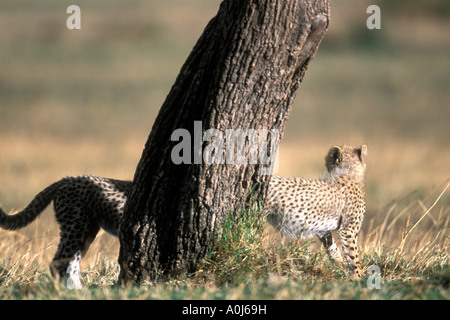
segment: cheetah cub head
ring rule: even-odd
[[[363,180],[366,166],[364,160],[368,153],[366,144],[361,146],[362,147],[356,148],[346,145],[342,146],[336,146],[331,148],[325,158],[325,163],[329,174],[335,177],[345,175],[350,175],[354,178],[361,181]]]

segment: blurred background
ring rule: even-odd
[[[92,174],[131,180],[156,115],[187,56],[209,20],[216,14],[221,0],[138,0],[120,1],[116,0],[76,1],[81,10],[81,30],[66,29],[67,9],[74,1],[56,0],[25,1],[19,0],[1,0],[0,9],[0,200],[5,210],[23,208],[43,188],[66,175]],[[315,178],[325,172],[323,158],[330,147],[337,144],[368,145],[368,215],[382,222],[394,202],[415,203],[420,200],[428,207],[447,183],[450,176],[450,73],[450,2],[446,0],[374,0],[368,1],[340,0],[331,2],[331,23],[328,32],[299,89],[287,126],[280,152],[280,175]],[[381,9],[381,30],[370,30],[366,27],[367,7],[376,3]],[[448,215],[450,199],[448,191],[440,200],[435,215]],[[32,233],[48,232],[49,224],[43,223]]]

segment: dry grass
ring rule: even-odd
[[[2,259],[0,297],[4,298],[37,299],[59,299],[64,298],[103,299],[107,298],[122,299],[239,299],[345,299],[350,298],[373,299],[450,299],[448,288],[450,272],[449,265],[450,228],[449,208],[443,208],[440,203],[449,183],[432,198],[419,200],[415,203],[393,203],[388,207],[384,220],[381,224],[373,218],[366,221],[360,237],[361,261],[364,270],[373,264],[381,269],[381,290],[368,290],[365,277],[361,282],[351,284],[347,279],[347,266],[330,262],[317,240],[307,241],[285,239],[267,225],[255,207],[253,211],[243,211],[237,223],[230,220],[225,227],[222,239],[218,239],[209,256],[200,263],[198,272],[164,283],[155,283],[139,288],[115,288],[110,286],[116,282],[119,270],[116,260],[117,240],[100,238],[95,241],[90,254],[83,265],[82,280],[90,289],[73,292],[51,279],[46,266],[56,248],[56,238],[52,233],[54,226],[45,235],[24,235],[17,233],[0,232]],[[42,226],[43,222],[39,220],[34,226],[35,231]],[[426,223],[426,219],[430,219],[431,223]]]

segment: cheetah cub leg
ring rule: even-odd
[[[69,263],[69,266],[66,272],[69,276],[66,282],[68,288],[71,289],[81,289],[84,287],[83,286],[80,279],[80,267],[81,255],[81,251],[77,251],[74,256],[73,260]]]
[[[319,238],[325,249],[326,249],[329,256],[332,261],[334,261],[341,262],[342,260],[341,254],[339,249],[336,244],[330,232],[324,236]]]
[[[342,246],[345,258],[348,264],[351,273],[354,279],[360,279],[362,273],[360,268],[357,243],[358,241],[358,236],[356,232],[352,229],[344,229],[346,228],[338,230],[338,236]]]

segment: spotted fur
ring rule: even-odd
[[[328,172],[324,177],[313,180],[293,178],[288,178],[273,176],[270,181],[266,208],[265,208],[268,220],[273,226],[286,235],[297,238],[307,238],[317,235],[333,259],[341,259],[341,254],[333,239],[331,232],[336,230],[346,259],[350,270],[357,279],[361,276],[358,254],[358,234],[362,223],[365,210],[365,190],[363,181],[366,165],[363,158],[367,155],[367,145],[356,148],[345,145],[331,148],[326,156],[325,161]]]
[[[90,175],[72,177],[66,177],[54,183],[39,193],[24,210],[14,215],[8,215],[0,208],[0,227],[9,230],[16,230],[26,226],[36,219],[49,204],[53,201],[55,217],[60,226],[60,241],[51,265],[52,272],[58,272],[61,276],[65,274],[70,263],[75,257],[77,252],[81,251],[81,258],[85,255],[90,245],[95,238],[100,228],[117,237],[119,233],[120,222],[131,182],[104,178]]]

